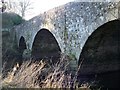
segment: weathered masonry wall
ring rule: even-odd
[[[100,26],[109,21],[116,19],[118,19],[118,11],[119,13],[118,7],[118,3],[99,2],[72,2],[70,3],[69,3],[59,7],[57,7],[46,12],[37,16],[30,20],[15,28],[16,32],[17,40],[18,44],[21,37],[22,35],[25,39],[26,45],[27,47],[26,54],[30,53],[32,49],[32,44],[33,46],[34,39],[38,31],[44,28],[47,29],[53,34],[57,41],[59,45],[62,52],[72,57],[72,58],[76,58],[78,62],[79,56],[80,54],[85,42],[86,42],[87,38],[91,35],[91,33],[95,30]]]

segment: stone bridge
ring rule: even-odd
[[[78,65],[79,60],[81,51],[82,51],[83,47],[89,36],[91,36],[93,32],[97,30],[99,31],[98,28],[103,27],[105,23],[109,23],[119,18],[119,3],[115,2],[111,3],[105,2],[70,2],[70,3],[57,7],[43,13],[20,25],[16,27],[15,28],[16,35],[15,35],[18,47],[19,47],[21,53],[27,57],[27,55],[30,56],[37,58],[43,58],[47,57],[54,58],[58,58],[60,54],[60,53],[64,53],[64,54],[69,56],[70,58],[74,59],[72,62],[73,66]],[[109,25],[105,27],[109,27],[111,26]],[[110,27],[112,28],[114,29],[114,27]]]

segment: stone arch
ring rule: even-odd
[[[51,58],[52,62],[57,62],[59,61],[57,61],[59,57],[60,58],[61,49],[60,48],[57,41],[56,40],[52,33],[48,30],[44,28],[40,30],[39,30],[36,35],[34,39],[34,41],[32,47],[32,54],[31,52],[33,59],[39,60],[44,59],[45,59],[49,61]]]
[[[94,75],[92,76],[98,75],[98,77],[102,79],[99,79],[104,81],[102,81],[102,85],[105,85],[105,87],[110,87],[110,88],[114,87],[118,87],[119,86],[118,83],[120,82],[118,82],[120,74],[120,67],[119,69],[120,63],[120,59],[119,55],[120,51],[119,52],[120,48],[120,21],[118,20],[112,20],[114,21],[110,21],[97,28],[88,38],[84,46],[80,56],[78,64],[80,65],[80,63],[83,59],[83,62],[79,71],[79,76],[82,75]],[[113,83],[113,82],[115,82],[114,86]]]
[[[25,49],[27,49],[26,42],[25,43],[25,38],[22,36],[21,35],[19,42],[19,53],[22,55]]]

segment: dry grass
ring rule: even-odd
[[[67,57],[66,56],[62,56],[60,62],[54,65],[52,65],[46,64],[46,62],[42,60],[40,61],[34,61],[30,60],[25,62],[19,67],[19,66],[17,63],[14,67],[12,71],[8,74],[7,78],[3,79],[2,83],[3,87],[22,88],[78,88],[77,79],[77,72],[73,77],[72,75],[69,71],[69,63],[68,63],[69,61]],[[80,88],[83,90],[90,90],[88,89],[89,85],[84,85]]]

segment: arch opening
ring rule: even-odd
[[[88,78],[92,76],[95,78],[96,74],[102,84],[106,87],[112,88],[114,87],[118,87],[120,72],[120,67],[119,69],[120,63],[120,59],[119,55],[120,51],[120,21],[119,20],[115,20],[108,22],[104,24],[98,28],[90,35],[83,48],[80,56],[79,59],[78,66],[83,59],[83,62],[79,71],[79,76],[87,76]],[[110,82],[115,82],[114,84]]]
[[[58,60],[60,57],[60,55],[61,51],[59,46],[55,38],[51,32],[49,30],[45,29],[41,29],[40,32],[39,30],[35,37],[32,47],[32,58],[36,60],[40,60],[43,59],[48,60],[49,63],[50,61],[51,59],[53,64],[54,63],[58,62]]]
[[[22,35],[19,41],[19,52],[22,57],[22,55],[25,49],[27,49],[27,47],[25,41],[25,39]]]

